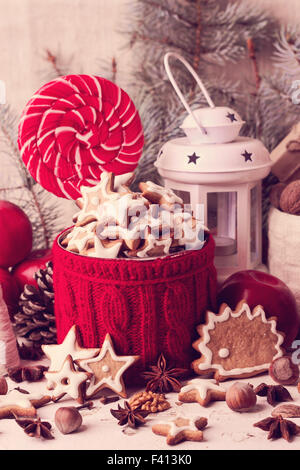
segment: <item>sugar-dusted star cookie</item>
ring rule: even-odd
[[[51,361],[48,371],[59,371],[68,355],[71,355],[73,360],[82,359],[86,359],[91,358],[98,354],[100,348],[82,348],[79,344],[77,338],[77,326],[73,325],[65,337],[63,342],[60,344],[43,345],[41,346],[44,353]]]
[[[23,393],[16,389],[14,389],[7,394],[0,397],[0,419],[7,418],[15,416],[20,417],[36,417],[36,409],[50,402],[51,398],[49,394],[31,393]]]
[[[209,403],[213,401],[225,401],[226,390],[217,384],[216,380],[200,379],[194,379],[189,381],[186,386],[182,387],[178,395],[179,400],[185,403],[197,402],[203,406],[208,406]]]
[[[47,388],[52,391],[52,400],[57,401],[66,394],[76,400],[81,404],[84,403],[86,383],[86,381],[92,377],[92,374],[88,373],[89,372],[76,371],[71,355],[68,355],[65,360],[61,369],[57,372],[53,371],[49,371],[44,374],[47,380]]]
[[[117,356],[114,350],[112,339],[108,333],[105,337],[101,350],[97,356],[90,359],[81,359],[76,361],[80,368],[93,374],[93,376],[87,388],[86,393],[87,398],[90,398],[98,393],[102,388],[109,388],[120,396],[126,398],[127,396],[123,379],[124,372],[134,363],[139,359],[139,356]]]
[[[77,200],[77,205],[81,208],[80,213],[76,214],[76,226],[83,226],[91,222],[98,220],[99,216],[99,210],[100,204],[107,200],[111,201],[120,198],[120,194],[114,191],[114,177],[113,173],[107,172],[103,172],[101,175],[101,181],[97,185],[89,187],[87,186],[83,186],[80,188],[82,196],[78,202]]]
[[[178,414],[176,418],[172,420],[168,421],[158,422],[152,426],[152,431],[156,434],[166,436],[166,441],[168,445],[175,445],[183,441],[194,441],[198,442],[203,440],[203,434],[202,430],[206,427],[207,423],[207,419],[203,417],[198,417],[188,418],[182,415],[183,414]]]
[[[175,205],[183,206],[183,200],[178,196],[170,189],[159,185],[151,181],[146,181],[148,182],[143,182],[139,183],[139,187],[142,192],[142,195],[146,198],[151,202],[155,204],[159,204],[166,208],[174,208],[174,204]]]

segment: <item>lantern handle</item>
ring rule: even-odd
[[[172,52],[167,52],[164,57],[164,64],[166,72],[171,83],[182,103],[187,111],[193,118],[197,126],[203,134],[207,133],[205,129],[199,121],[195,114],[185,99],[182,93],[175,80],[170,68],[169,59],[171,57],[173,57],[180,61],[187,69],[191,74],[200,88],[208,103],[211,108],[214,108],[215,106],[206,89],[203,83],[198,75],[191,65],[180,55],[176,53]]]

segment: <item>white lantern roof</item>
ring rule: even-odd
[[[161,149],[155,165],[161,174],[175,180],[190,183],[214,183],[240,181],[253,181],[261,179],[268,175],[271,167],[271,162],[268,151],[260,141],[256,139],[251,139],[244,137],[238,137],[235,141],[228,143],[208,144],[210,143],[198,144],[194,144],[186,137],[171,140],[165,143]]]

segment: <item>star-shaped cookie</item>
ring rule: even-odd
[[[203,440],[203,434],[202,430],[206,427],[207,423],[207,419],[203,417],[198,416],[193,418],[188,418],[180,414],[178,414],[176,418],[170,421],[158,422],[152,426],[152,431],[156,434],[166,436],[166,441],[168,445],[175,445],[183,441],[194,441],[198,442]]]
[[[84,403],[85,389],[86,381],[92,377],[92,374],[86,372],[76,371],[73,362],[71,355],[68,355],[63,364],[62,368],[58,371],[50,371],[44,373],[45,376],[48,382],[47,385],[48,390],[53,390],[52,395],[52,400],[56,401],[66,394],[76,400],[81,404]]]
[[[77,338],[77,326],[73,325],[65,337],[63,342],[60,344],[42,345],[42,349],[44,353],[51,361],[49,371],[59,371],[61,368],[67,356],[71,355],[73,360],[84,359],[92,358],[99,353],[100,348],[84,348],[80,347]]]
[[[182,387],[178,395],[178,399],[183,402],[187,403],[196,402],[203,406],[208,406],[209,403],[213,401],[225,401],[226,390],[219,386],[215,380],[201,379],[195,379],[188,382],[186,386]]]
[[[23,393],[16,389],[14,389],[6,395],[0,396],[0,419],[7,418],[15,416],[20,417],[36,417],[36,409],[42,406],[51,401],[49,394],[45,395],[38,393]]]
[[[83,359],[76,361],[80,368],[93,374],[93,376],[86,391],[87,399],[97,394],[102,388],[109,388],[120,396],[126,398],[127,396],[123,379],[123,374],[132,364],[138,360],[140,356],[120,356],[116,355],[110,335],[106,334],[101,350],[97,356],[90,359]]]
[[[103,172],[101,175],[101,180],[97,185],[89,187],[87,186],[82,186],[80,190],[81,190],[82,197],[77,201],[77,205],[81,208],[80,213],[76,215],[76,226],[83,226],[93,221],[98,220],[99,216],[98,212],[100,204],[107,200],[118,199],[120,198],[120,194],[114,191],[114,177],[113,173],[107,172]]]

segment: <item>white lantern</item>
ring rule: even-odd
[[[163,178],[166,187],[171,189],[183,199],[184,203],[190,204],[195,214],[199,216],[199,206],[203,209],[203,221],[214,237],[216,245],[215,262],[220,283],[235,271],[250,269],[264,269],[261,263],[261,234],[262,230],[261,213],[261,180],[270,173],[271,163],[268,151],[259,140],[238,136],[243,123],[238,113],[228,107],[215,107],[200,79],[190,65],[180,56],[174,53],[168,53],[165,57],[165,65],[169,78],[188,113],[181,127],[187,136],[170,140],[164,144],[155,163],[159,173]],[[172,55],[184,64],[193,75],[208,101],[209,107],[192,111],[187,104],[178,87],[170,70],[168,59]]]

